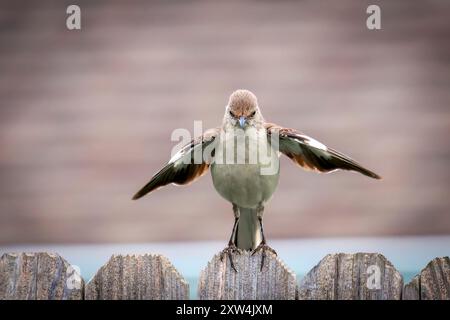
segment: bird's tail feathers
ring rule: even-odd
[[[261,241],[261,230],[259,221],[257,215],[256,209],[246,208],[239,208],[240,212],[240,216],[238,225],[236,233],[236,237],[235,242],[237,247],[243,250],[253,250],[258,246]]]

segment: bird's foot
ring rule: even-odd
[[[234,264],[232,254],[236,253],[240,255],[242,251],[242,250],[237,247],[236,246],[235,244],[231,243],[229,243],[227,247],[225,249],[224,248],[220,254],[220,258],[222,262],[226,255],[229,258],[232,269],[236,272],[237,272],[237,270]]]
[[[253,250],[251,254],[252,255],[256,254],[257,252],[262,251],[261,267],[260,270],[261,272],[263,269],[266,256],[266,252],[268,251],[277,256],[277,252],[272,248],[265,243],[266,242],[261,242],[258,246],[258,247]]]

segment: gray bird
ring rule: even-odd
[[[261,271],[263,267],[267,251],[277,254],[266,242],[263,229],[263,218],[264,206],[273,194],[278,184],[279,176],[279,157],[281,152],[302,168],[322,173],[328,173],[339,169],[357,171],[371,178],[380,179],[378,175],[362,166],[347,156],[295,130],[281,127],[265,121],[259,108],[256,96],[248,90],[237,90],[230,95],[221,127],[208,130],[200,137],[195,139],[181,149],[160,171],[156,173],[146,185],[134,195],[133,199],[137,199],[158,188],[171,183],[182,185],[190,183],[206,173],[210,166],[214,186],[217,192],[232,204],[235,219],[228,245],[222,252],[222,258],[229,256],[231,266],[236,272],[231,253],[241,253],[241,250],[253,250],[252,254],[262,251]]]

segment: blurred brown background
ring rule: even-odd
[[[190,240],[226,240],[232,227],[232,207],[215,192],[209,174],[189,187],[166,187],[135,203],[129,199],[169,158],[174,143],[169,138],[175,128],[193,129],[193,120],[204,120],[204,129],[220,124],[228,96],[235,88],[247,88],[257,94],[265,119],[298,129],[351,156],[384,177],[380,182],[349,172],[319,175],[302,171],[284,158],[279,189],[267,208],[265,217],[267,236],[271,238],[389,235],[450,234],[449,196],[450,66],[450,1],[223,1],[22,1],[2,0],[0,6],[0,243],[58,242],[104,242]],[[82,9],[82,31],[68,31],[65,26],[66,6],[77,3]],[[367,4],[379,4],[382,10],[382,31],[369,31],[365,25]]]

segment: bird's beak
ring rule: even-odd
[[[244,128],[246,122],[246,118],[243,116],[242,115],[239,119],[239,124],[241,128]]]

